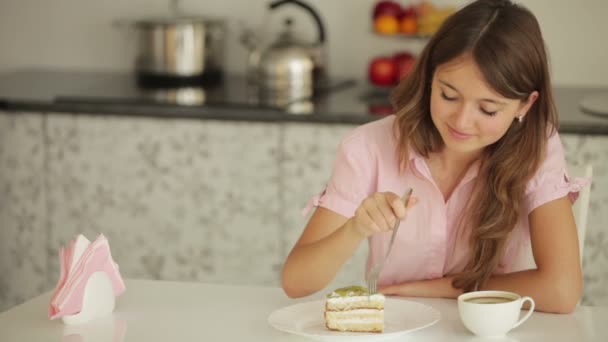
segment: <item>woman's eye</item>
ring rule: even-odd
[[[496,115],[497,111],[488,111],[482,108],[480,108],[480,109],[483,113],[487,115],[492,116]]]
[[[441,94],[442,98],[448,101],[454,101],[458,98],[454,97],[451,97],[447,96],[442,90]]]

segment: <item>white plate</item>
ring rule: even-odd
[[[400,336],[432,325],[441,319],[441,314],[436,309],[420,303],[394,298],[386,298],[385,307],[385,328],[383,333],[360,333],[331,331],[326,328],[324,318],[324,312],[325,300],[320,300],[297,304],[279,309],[270,314],[268,321],[270,325],[279,330],[314,339],[320,341],[379,341],[393,339]]]

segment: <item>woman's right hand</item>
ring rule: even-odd
[[[354,215],[351,219],[351,223],[354,230],[364,238],[366,238],[373,234],[392,230],[397,220],[403,219],[406,215],[406,208],[409,209],[417,203],[417,198],[413,196],[409,198],[408,202],[404,203],[399,196],[391,192],[377,192],[366,198],[356,210]]]

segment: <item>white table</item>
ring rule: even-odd
[[[311,298],[295,300],[287,298],[280,288],[251,287],[139,280],[127,280],[127,293],[118,298],[115,312],[110,316],[79,326],[66,326],[59,320],[51,321],[46,317],[50,292],[0,314],[0,342],[41,341],[118,342],[130,341],[307,341],[307,339],[278,331],[268,325],[267,320],[269,314],[276,309],[298,302],[313,300]],[[608,307],[588,307],[581,306],[571,315],[559,315],[536,313],[527,321],[503,339],[494,339],[490,341],[608,341]],[[443,318],[433,326],[407,334],[404,340],[427,341],[483,341],[469,333],[459,321],[456,301],[444,299],[410,299],[432,306],[441,312]]]

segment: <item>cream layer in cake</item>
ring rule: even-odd
[[[356,310],[336,311],[325,311],[326,326],[331,330],[358,332],[382,332],[384,328],[384,314],[383,310],[373,309],[354,309]]]
[[[384,307],[385,297],[381,294],[372,294],[371,296],[366,288],[358,286],[353,286],[335,290],[326,297],[325,314],[325,320],[327,328],[331,330],[359,332],[382,332],[384,329]]]

